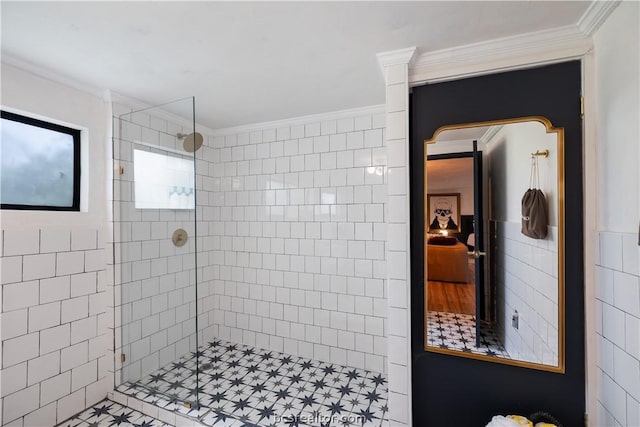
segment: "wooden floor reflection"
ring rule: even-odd
[[[428,281],[428,311],[446,312],[451,313],[475,315],[475,285],[472,283],[450,283],[446,282]]]
[[[468,266],[469,270],[468,275],[469,283],[457,283],[434,281],[428,281],[428,311],[446,312],[450,313],[461,314],[475,315],[475,265],[470,262]]]

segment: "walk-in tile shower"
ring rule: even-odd
[[[325,425],[382,425],[387,417],[387,385],[384,373],[386,342],[384,336],[384,234],[378,229],[382,223],[383,158],[373,163],[382,141],[382,128],[375,129],[372,118],[358,131],[354,120],[343,130],[334,123],[332,137],[322,135],[319,124],[281,130],[222,137],[203,131],[196,125],[195,98],[186,99],[132,112],[120,106],[114,109],[113,153],[114,331],[115,380],[117,391],[151,404],[193,418],[206,425]]]

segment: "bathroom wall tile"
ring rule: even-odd
[[[402,365],[397,365],[393,363],[389,363],[389,392],[404,392],[407,388],[408,383],[406,366]]]
[[[388,267],[387,268],[388,274],[390,279],[406,279],[407,275],[407,256],[405,252],[396,252],[389,251],[387,254]]]
[[[276,129],[267,129],[262,131],[262,142],[271,142],[276,140]]]
[[[55,351],[33,359],[28,361],[28,385],[30,386],[34,384],[42,382],[44,380],[49,379],[57,375],[61,372],[60,367],[60,352]]]
[[[72,369],[71,374],[71,390],[74,391],[86,386],[97,381],[97,360],[93,360],[90,362]]]
[[[389,308],[388,327],[388,332],[389,336],[407,337],[407,327],[406,323],[407,309],[394,308]]]
[[[4,340],[17,337],[27,333],[28,310],[25,308],[23,309],[4,312],[0,315],[1,334],[3,339]]]
[[[627,314],[625,314],[625,334],[626,332],[625,346],[624,348],[628,354],[637,359],[640,360],[640,318]]]
[[[599,419],[603,420],[604,425],[634,425],[638,423],[638,404],[640,376],[640,332],[638,332],[640,321],[638,316],[640,279],[637,270],[637,261],[633,264],[638,252],[635,242],[636,237],[634,233],[618,233],[602,232],[598,234],[600,250],[600,258],[596,270],[596,288],[598,301],[607,301],[598,305],[602,307],[602,329],[598,332],[598,349],[599,357],[597,362],[601,385],[596,395],[600,404]]]
[[[389,401],[388,405],[390,410],[389,417],[391,421],[391,425],[399,425],[408,423],[408,415],[410,412],[410,408],[408,399],[406,394],[393,392],[389,391]]]
[[[406,110],[406,106],[408,98],[408,94],[406,92],[405,85],[401,84],[387,86],[386,92],[386,96],[387,112],[393,112]]]
[[[27,368],[27,363],[21,363],[1,371],[2,381],[2,388],[0,391],[0,396],[6,396],[22,389],[26,388]]]
[[[85,391],[83,388],[64,397],[58,401],[58,420],[64,420],[72,416],[77,412],[77,408],[85,406]]]
[[[89,354],[89,341],[84,341],[66,348],[62,349],[60,353],[60,371],[64,372],[84,364],[89,360],[89,357],[95,359],[96,354]],[[55,355],[59,353],[51,353]]]
[[[95,293],[97,288],[97,276],[95,272],[90,272],[88,273],[74,274],[70,276],[70,283],[71,297],[75,297]]]
[[[320,133],[321,129],[320,123],[311,123],[304,125],[304,136],[308,137],[315,136],[319,136],[321,132]]]
[[[388,289],[389,307],[403,308],[407,308],[407,289],[406,282],[401,280],[389,280]]]
[[[86,296],[82,296],[62,301],[61,307],[61,323],[67,323],[87,317],[89,312],[89,298]]]
[[[383,146],[383,133],[382,129],[372,129],[364,131],[364,146],[370,148]]]
[[[3,421],[9,425],[8,423],[37,409],[38,409],[40,402],[40,389],[39,385],[34,385],[34,386],[26,388],[5,397],[3,403]],[[21,423],[17,425],[22,425]]]
[[[2,356],[3,354],[2,363],[3,369],[28,360],[37,357],[39,352],[38,341],[38,333],[33,333],[21,336],[3,341]]]
[[[612,233],[604,232],[600,234],[600,255],[601,265],[604,267],[620,271],[622,270],[622,263],[623,259],[622,254],[622,235],[618,233]]]
[[[26,230],[22,231],[10,230],[5,230],[4,233],[3,243],[4,247],[4,256],[35,254],[39,253],[39,242],[40,238],[38,229],[33,230]]]
[[[601,379],[601,401],[617,421],[626,425],[626,395],[625,390],[606,374],[602,374]]]
[[[640,277],[625,273],[614,271],[613,275],[614,289],[614,304],[615,306],[636,317],[640,317]]]
[[[73,230],[71,233],[71,250],[73,251],[97,249],[97,230],[87,229],[80,229],[78,230]]]
[[[33,332],[59,325],[61,315],[60,302],[54,302],[36,306],[29,308],[29,332]]]
[[[344,119],[339,119],[337,120],[337,124],[336,131],[339,133],[345,133],[352,132],[354,128],[354,119],[352,118],[342,118]]]
[[[406,196],[388,196],[388,222],[393,223],[406,223],[407,216],[406,209]]]
[[[635,399],[640,399],[640,361],[628,354],[623,350],[616,346],[614,346],[614,380],[629,394]]]
[[[56,257],[56,274],[59,276],[70,274],[78,273],[84,271],[84,252],[80,251],[76,252],[66,252],[58,253]]]
[[[360,149],[364,148],[364,133],[360,131],[350,132],[346,134],[347,142],[346,148],[349,150],[353,150]]]
[[[28,282],[15,283],[4,285],[2,287],[2,312],[8,312],[14,310],[38,305],[38,281],[30,281]]]
[[[276,139],[280,141],[289,139],[291,134],[290,129],[289,127],[283,127],[276,129],[276,135],[277,135]]]
[[[39,408],[39,409],[28,414],[24,418],[24,426],[35,426],[56,425],[57,405],[55,402],[48,405]]]
[[[613,274],[613,270],[601,266],[595,265],[596,281],[596,297],[600,300],[609,304],[614,304],[614,291]]]
[[[356,131],[359,130],[364,130],[371,129],[372,125],[372,117],[370,116],[363,116],[361,117],[356,117],[354,123],[354,128]]]
[[[406,116],[404,112],[392,112],[387,114],[386,121],[387,125],[386,129],[387,135],[388,140],[401,139],[406,138],[406,124],[405,122]]]
[[[40,353],[41,355],[70,346],[70,324],[64,324],[59,326],[47,329],[40,332]]]
[[[70,276],[63,276],[46,279],[41,279],[39,282],[39,304],[45,304],[50,302],[64,300],[70,298]]]
[[[321,133],[322,135],[335,134],[337,131],[337,121],[335,120],[329,120],[321,123]]]
[[[22,267],[23,256],[14,256],[12,257],[2,257],[0,260],[0,280],[2,284],[20,282],[22,279]]]
[[[622,235],[623,243],[623,249],[622,253],[623,257],[622,262],[624,272],[636,276],[640,276],[640,245],[638,245],[638,236],[632,233]]]
[[[635,399],[629,395],[627,395],[627,425],[631,426],[640,425],[640,403]]]
[[[381,372],[385,370],[384,361],[385,361],[385,357],[369,353],[365,353],[365,368],[370,371],[375,372]]]
[[[407,194],[406,183],[406,178],[407,174],[405,168],[388,168],[388,195],[402,195]]]
[[[23,280],[29,280],[53,277],[56,275],[56,254],[43,254],[41,255],[27,255],[23,257]]]

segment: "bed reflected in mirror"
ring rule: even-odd
[[[563,133],[544,118],[523,119],[443,127],[439,129],[433,139],[426,141],[424,228],[425,256],[424,264],[425,290],[425,350],[564,373],[564,218]],[[529,189],[536,189],[536,204],[532,211],[528,201],[523,212],[523,196]],[[538,232],[529,231],[535,225]]]

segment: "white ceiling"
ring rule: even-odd
[[[419,52],[428,52],[481,41],[575,24],[587,8],[590,2],[563,1],[471,2],[86,2],[1,2],[2,55],[26,62],[98,89],[108,89],[153,105],[195,94],[198,122],[213,129],[385,103],[383,81],[375,53],[416,46]]]
[[[470,143],[474,140],[480,141],[491,126],[485,126],[483,127],[479,126],[477,127],[466,128],[458,129],[452,129],[443,131],[437,135],[436,140],[437,143],[446,142],[464,141]],[[468,146],[471,147],[471,144]]]
[[[474,178],[473,173],[473,158],[459,158],[435,160],[429,160],[427,163],[427,181],[429,188],[429,192],[443,187],[453,188],[472,187]]]

